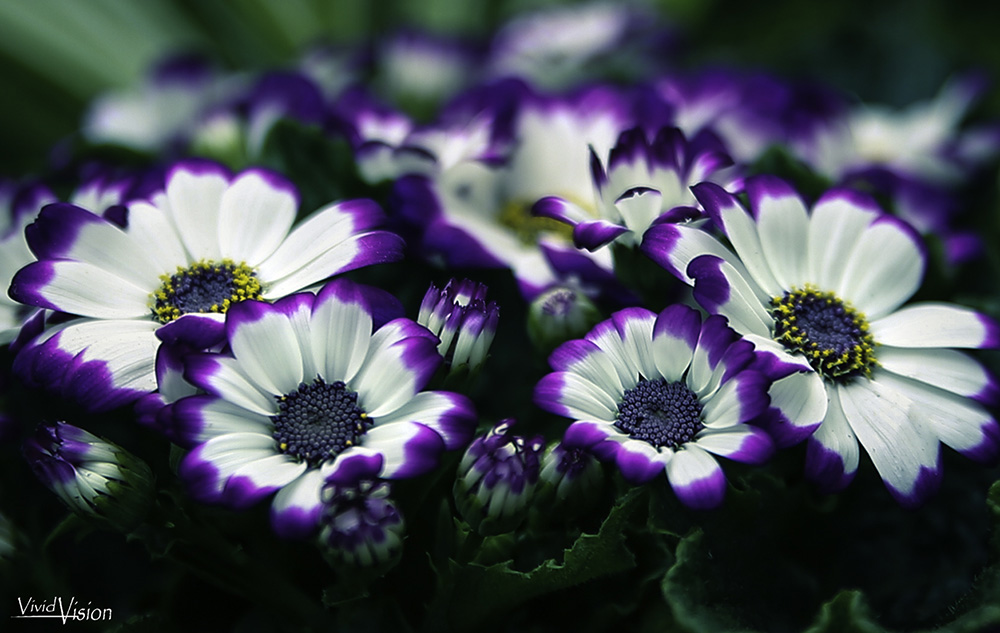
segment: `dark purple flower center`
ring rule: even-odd
[[[638,384],[633,388],[626,390],[619,405],[619,412],[615,426],[632,438],[645,441],[655,446],[675,448],[687,442],[704,427],[701,418],[702,406],[696,394],[682,382],[669,382],[661,378],[657,380],[640,379]]]
[[[800,353],[806,357],[813,368],[825,378],[842,380],[857,376],[870,374],[876,362],[874,349],[875,343],[865,316],[831,292],[822,292],[810,285],[800,289],[793,289],[781,297],[774,297],[771,302],[772,314],[775,321],[774,338],[793,353]]]
[[[300,383],[296,391],[278,397],[279,413],[270,417],[274,424],[273,436],[281,452],[306,461],[312,465],[334,457],[350,446],[357,444],[372,424],[367,415],[357,404],[358,394],[348,389],[342,380],[327,384],[322,378],[317,377],[312,383]]]
[[[232,304],[249,299],[261,298],[262,287],[253,270],[244,263],[237,264],[228,259],[221,262],[200,261],[187,268],[179,268],[175,274],[161,276],[162,286],[152,295],[154,302],[152,309],[154,318],[163,324],[190,313],[225,313]]]

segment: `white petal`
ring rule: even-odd
[[[430,370],[437,367],[439,359],[436,350],[436,342],[415,332],[424,328],[404,319],[398,319],[383,326],[372,336],[368,355],[350,385],[359,394],[358,403],[369,415],[376,418],[394,411],[411,399],[423,386]]]
[[[878,217],[878,213],[858,207],[845,198],[837,196],[820,199],[813,208],[808,231],[808,255],[809,277],[822,290],[840,289],[846,262],[860,239],[867,226]]]
[[[717,462],[710,454],[693,444],[684,445],[684,450],[677,451],[666,467],[667,476],[676,494],[687,505],[700,508],[708,508],[716,506],[723,498],[725,487],[725,478]]]
[[[919,348],[942,347],[977,348],[986,344],[996,336],[993,328],[981,315],[974,311],[954,304],[936,303],[920,303],[908,306],[887,316],[871,322],[871,331],[877,343],[898,347],[915,347]]]
[[[917,380],[952,392],[964,396],[977,396],[995,388],[992,378],[982,365],[966,354],[955,350],[936,348],[931,349],[901,348],[882,346],[877,351],[878,362],[885,369],[896,374]]]
[[[809,220],[807,211],[801,199],[796,195],[785,195],[777,196],[763,195],[759,200],[755,210],[761,246],[775,280],[783,288],[801,287],[807,280],[806,247]]]
[[[47,263],[54,274],[44,286],[38,289],[38,293],[54,307],[63,312],[102,319],[122,319],[151,317],[151,289],[138,287],[119,276],[90,264],[71,261],[54,261]]]
[[[924,258],[916,243],[912,229],[904,232],[896,222],[875,222],[865,230],[848,258],[844,262],[844,273],[840,284],[836,289],[838,296],[850,302],[870,319],[878,319],[895,309],[910,297],[919,287],[924,271]]]
[[[351,236],[354,232],[354,221],[352,215],[338,211],[338,205],[330,205],[313,213],[288,234],[286,238],[270,257],[260,264],[260,271],[262,276],[269,279],[280,279],[302,268]]]
[[[309,534],[316,526],[322,506],[321,493],[324,481],[320,469],[310,469],[297,479],[277,492],[272,503],[271,518],[275,531],[282,535],[301,537]]]
[[[815,442],[820,447],[839,456],[840,463],[836,465],[834,472],[816,470],[814,476],[823,480],[819,483],[825,484],[830,490],[839,490],[852,478],[859,465],[860,451],[857,439],[843,411],[839,398],[833,397],[829,401],[824,421],[809,438],[810,443]],[[823,455],[823,462],[828,462],[830,457]],[[819,465],[812,464],[817,470]]]
[[[311,320],[312,351],[316,366],[321,369],[323,377],[329,381],[337,380],[352,381],[368,353],[372,330],[372,319],[370,313],[360,302],[335,300],[331,298],[315,306]]]
[[[276,186],[261,172],[250,170],[236,177],[222,195],[219,216],[219,235],[221,254],[237,263],[244,262],[251,266],[256,266],[275,251],[285,238],[295,218],[298,202],[295,195],[289,189]]]
[[[652,354],[651,346],[653,326],[656,319],[656,315],[648,311],[628,310],[628,318],[613,317],[620,332],[622,343],[622,349],[629,365],[640,372],[646,379],[653,379],[659,376]]]
[[[145,255],[155,265],[161,274],[174,274],[178,266],[186,266],[189,260],[179,236],[169,216],[169,212],[161,208],[169,205],[165,195],[159,194],[153,198],[153,204],[143,201],[136,201],[129,204],[128,226],[125,230],[136,243],[145,246]]]
[[[285,454],[272,454],[268,456],[243,465],[233,472],[232,478],[245,477],[249,479],[255,487],[272,489],[285,486],[294,480],[306,470],[307,466],[306,462],[297,462]]]
[[[673,336],[671,332],[665,332],[652,339],[652,353],[657,370],[661,376],[669,382],[675,382],[681,379],[691,363],[693,355],[693,350],[686,340]]]
[[[198,434],[192,438],[194,443],[201,443],[218,436],[235,433],[252,433],[262,435],[269,435],[274,429],[269,417],[255,413],[223,399],[214,399],[199,408],[199,416],[202,426]]]
[[[849,383],[836,386],[836,393],[848,422],[861,444],[868,453],[881,477],[896,497],[905,503],[917,503],[924,492],[918,486],[923,470],[937,471],[939,456],[939,442],[931,429],[916,420],[914,402],[897,391],[869,379],[857,379]]]
[[[272,394],[261,392],[257,386],[247,378],[240,364],[233,358],[219,356],[212,358],[212,365],[211,374],[203,378],[217,393],[222,398],[250,411],[265,416],[271,416],[276,414],[278,409],[274,397],[277,393]]]
[[[929,425],[935,435],[943,442],[954,449],[963,452],[972,451],[984,445],[984,427],[993,424],[993,418],[987,410],[975,402],[963,397],[910,380],[896,377],[886,372],[876,374],[877,381],[905,395],[917,404],[916,413],[921,421]]]
[[[195,261],[205,259],[216,261],[221,258],[219,243],[219,216],[223,194],[228,185],[227,179],[221,174],[216,172],[199,174],[179,169],[172,173],[166,187],[167,197],[175,225],[190,258]]]
[[[78,232],[72,245],[61,257],[95,266],[138,287],[149,292],[160,286],[159,276],[169,271],[162,270],[149,256],[149,252],[158,250],[156,242],[145,244],[137,241],[116,225],[108,221],[101,220],[96,222],[78,223]]]
[[[617,418],[619,402],[615,400],[613,396],[584,378],[570,372],[564,372],[560,392],[559,403],[567,407],[569,416],[579,420],[597,420],[611,423]]]
[[[824,381],[815,371],[793,373],[774,382],[768,392],[771,399],[771,407],[780,410],[786,420],[794,426],[803,429],[817,426],[823,421],[827,411],[828,395]]]
[[[645,231],[660,214],[662,197],[658,191],[651,190],[619,200],[614,204],[622,217],[627,228],[640,235]]]
[[[245,465],[275,455],[276,447],[272,437],[251,433],[234,433],[213,438],[196,449],[197,456],[201,461],[210,463],[217,471],[214,481],[216,492],[220,492],[231,475]]]
[[[295,389],[305,379],[311,380],[316,376],[303,376],[302,352],[299,347],[299,339],[287,315],[282,312],[268,311],[259,314],[257,320],[250,322],[241,322],[235,327],[226,328],[230,331],[230,345],[243,373],[256,384],[261,392],[273,394],[286,394]],[[309,310],[304,305],[300,310]]]
[[[784,290],[775,277],[765,256],[757,224],[747,212],[731,198],[720,199],[718,212],[723,224],[722,228],[755,283],[771,296],[781,296]]]

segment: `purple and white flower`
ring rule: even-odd
[[[1000,147],[1000,140],[994,128],[960,130],[965,115],[986,89],[984,78],[976,75],[967,75],[948,81],[933,99],[914,104],[901,111],[873,104],[857,105],[831,124],[810,152],[804,153],[803,158],[822,173],[838,180],[857,171],[873,168],[883,168],[904,178],[912,178],[928,184],[948,185],[968,179],[971,169],[986,156],[996,156]]]
[[[585,448],[604,461],[613,461],[627,480],[639,484],[647,482],[664,472],[679,499],[687,506],[700,509],[716,508],[722,501],[727,481],[714,455],[752,464],[764,462],[773,452],[772,440],[764,431],[748,423],[767,411],[769,379],[757,367],[754,346],[728,327],[721,317],[702,318],[696,310],[676,303],[657,314],[641,308],[626,308],[599,324],[582,339],[567,342],[555,350],[548,361],[555,371],[545,376],[535,387],[534,402],[545,410],[574,419],[563,436],[564,446]]]
[[[234,175],[215,163],[187,160],[172,167],[165,176],[166,187],[147,200],[130,201],[122,224],[69,203],[47,205],[26,231],[27,241],[37,259],[20,270],[13,279],[9,294],[20,303],[78,316],[54,326],[22,348],[15,360],[15,371],[30,385],[47,387],[78,401],[91,410],[101,410],[124,404],[156,388],[154,358],[161,341],[182,341],[203,349],[221,341],[224,313],[230,305],[249,298],[272,301],[348,270],[402,258],[402,240],[392,233],[374,229],[383,221],[383,212],[370,200],[353,200],[327,205],[294,227],[299,195],[284,177],[263,169],[250,169]]]
[[[507,99],[509,112],[497,112],[484,119],[481,111],[470,122],[486,121],[496,126],[513,124],[512,132],[470,136],[479,139],[478,146],[489,148],[501,146],[500,140],[510,141],[503,154],[491,149],[473,159],[457,162],[449,169],[400,179],[395,186],[395,199],[403,216],[422,229],[421,248],[427,258],[455,266],[469,266],[512,269],[524,295],[529,298],[559,282],[573,279],[597,286],[614,284],[610,252],[584,253],[573,247],[570,228],[549,218],[532,216],[530,207],[541,198],[551,194],[574,200],[586,199],[594,194],[589,180],[590,146],[602,156],[609,150],[622,130],[633,126],[634,102],[621,93],[608,87],[592,87],[564,97],[545,97],[516,91],[513,86],[500,93],[497,99]]]
[[[152,69],[149,75],[140,85],[104,94],[93,101],[83,124],[83,134],[90,142],[115,144],[150,152],[175,148],[188,140],[201,116],[207,109],[222,99],[228,90],[218,74],[206,61],[189,57],[178,57],[165,60]]]
[[[652,142],[639,127],[624,131],[604,161],[591,147],[590,171],[593,187],[592,202],[548,196],[535,203],[532,213],[564,222],[572,227],[574,246],[593,251],[614,242],[629,246],[637,245],[646,229],[655,223],[692,220],[701,216],[689,186],[703,181],[723,179],[719,184],[729,185],[733,177],[721,172],[733,163],[719,141],[712,133],[703,132],[689,142],[678,128],[662,128]]]
[[[527,13],[505,24],[493,40],[486,71],[495,76],[511,76],[523,78],[538,86],[550,88],[562,88],[595,79],[594,69],[602,63],[617,69],[648,68],[648,63],[637,62],[635,58],[642,48],[661,43],[651,41],[651,15],[636,4],[630,3],[591,2]],[[661,27],[656,34],[663,36]],[[618,59],[618,64],[607,61]]]
[[[54,492],[73,512],[127,532],[142,521],[152,501],[153,489],[152,473],[146,464],[120,447],[79,428],[63,422],[50,425],[40,425],[34,437],[25,441],[23,448],[25,458],[40,481]]]
[[[772,407],[766,426],[783,446],[808,437],[806,474],[828,491],[842,489],[858,471],[860,441],[892,495],[903,505],[917,505],[936,487],[941,475],[940,442],[974,459],[992,461],[1000,448],[1000,428],[985,406],[995,402],[1000,391],[991,375],[973,358],[952,348],[982,348],[1000,345],[1000,330],[990,318],[958,305],[930,302],[902,306],[920,286],[928,257],[920,238],[909,225],[882,212],[871,198],[850,189],[831,189],[809,209],[790,185],[774,177],[760,176],[748,181],[749,211],[733,195],[710,183],[695,186],[695,194],[732,246],[732,250],[704,231],[679,225],[662,225],[652,228],[642,247],[651,258],[694,286],[694,298],[709,312],[727,317],[732,326],[769,354],[768,371],[776,381],[770,391]]]
[[[380,92],[391,97],[393,102],[411,108],[435,106],[451,98],[470,83],[479,64],[477,51],[471,43],[411,29],[399,31],[381,39],[375,53],[375,76],[373,82]]]
[[[397,479],[417,476],[434,468],[441,453],[466,445],[474,429],[473,405],[463,396],[448,392],[422,391],[441,362],[435,335],[407,318],[391,318],[402,312],[398,302],[378,290],[335,279],[316,294],[293,294],[272,304],[251,300],[236,305],[227,313],[225,326],[231,352],[227,354],[200,353],[185,358],[185,379],[207,393],[183,398],[172,405],[176,437],[193,450],[183,458],[178,472],[198,500],[245,508],[275,493],[271,513],[273,527],[280,535],[306,535],[317,527],[322,511],[321,490],[325,482],[344,486],[365,479]]]

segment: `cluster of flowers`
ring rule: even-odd
[[[456,507],[472,527],[491,534],[516,529],[539,482],[564,501],[601,482],[603,461],[636,485],[664,475],[688,507],[706,509],[722,503],[727,482],[716,456],[758,465],[780,448],[806,442],[805,476],[830,493],[849,485],[865,452],[892,495],[903,505],[921,504],[941,478],[941,445],[987,463],[1000,453],[1000,428],[989,411],[999,392],[988,370],[962,350],[1000,346],[1000,330],[988,316],[955,304],[906,302],[919,290],[929,261],[925,237],[942,241],[947,266],[977,257],[982,244],[956,225],[956,201],[968,179],[998,154],[997,128],[959,127],[983,85],[973,76],[950,82],[934,100],[901,112],[858,106],[831,90],[738,71],[673,72],[657,67],[665,41],[647,15],[604,5],[525,17],[507,24],[483,51],[409,31],[364,54],[349,48],[315,48],[293,67],[256,76],[226,74],[190,58],[164,63],[142,86],[95,101],[82,127],[86,143],[127,146],[154,159],[149,169],[86,165],[63,197],[39,183],[4,188],[6,230],[0,248],[4,343],[10,342],[16,378],[98,412],[135,404],[136,419],[185,450],[177,471],[193,499],[244,509],[270,496],[273,530],[286,537],[316,536],[344,562],[366,565],[391,561],[402,545],[403,522],[387,483],[432,472],[445,451],[466,450],[455,479]],[[349,271],[413,258],[441,268],[445,276],[488,268],[510,270],[531,317],[518,341],[548,352],[551,369],[522,399],[569,421],[561,438],[517,437],[512,419],[480,421],[470,395],[431,387],[439,373],[474,377],[483,367],[501,319],[484,286],[460,277],[427,292],[415,321],[392,292],[351,280]],[[145,495],[150,477],[116,447],[61,422],[41,429],[23,450],[37,474],[76,510],[113,517],[107,498]],[[346,138],[361,182],[386,198],[334,201],[303,218],[293,175],[257,166],[277,122],[290,120],[322,138]],[[811,200],[790,181],[752,169],[776,147],[825,183],[825,193]],[[648,76],[622,84],[596,82],[595,68],[642,68]]]

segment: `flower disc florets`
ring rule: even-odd
[[[193,264],[189,268],[178,267],[175,274],[161,276],[162,286],[151,295],[155,301],[152,310],[155,318],[163,324],[190,313],[225,313],[233,303],[250,299],[260,299],[262,292],[262,287],[253,269],[244,263],[236,264],[231,260],[225,259],[219,263],[203,260]]]
[[[639,383],[633,388],[626,390],[619,405],[619,413],[615,426],[632,438],[645,441],[655,446],[675,448],[691,440],[704,426],[701,419],[702,406],[696,394],[682,382],[668,382],[662,378],[657,380],[640,379]]]
[[[350,446],[356,445],[371,425],[367,415],[357,404],[358,394],[348,389],[342,380],[327,384],[322,378],[317,377],[311,384],[301,383],[297,390],[277,398],[280,413],[270,418],[274,423],[273,435],[280,451],[314,465],[323,460],[334,457]]]
[[[812,367],[825,378],[842,380],[861,375],[869,376],[876,363],[874,351],[875,343],[865,316],[833,293],[820,291],[814,287],[808,285],[803,288],[790,290],[782,297],[774,297],[771,302],[772,313],[775,320],[774,338],[792,352],[798,352],[804,355]]]

